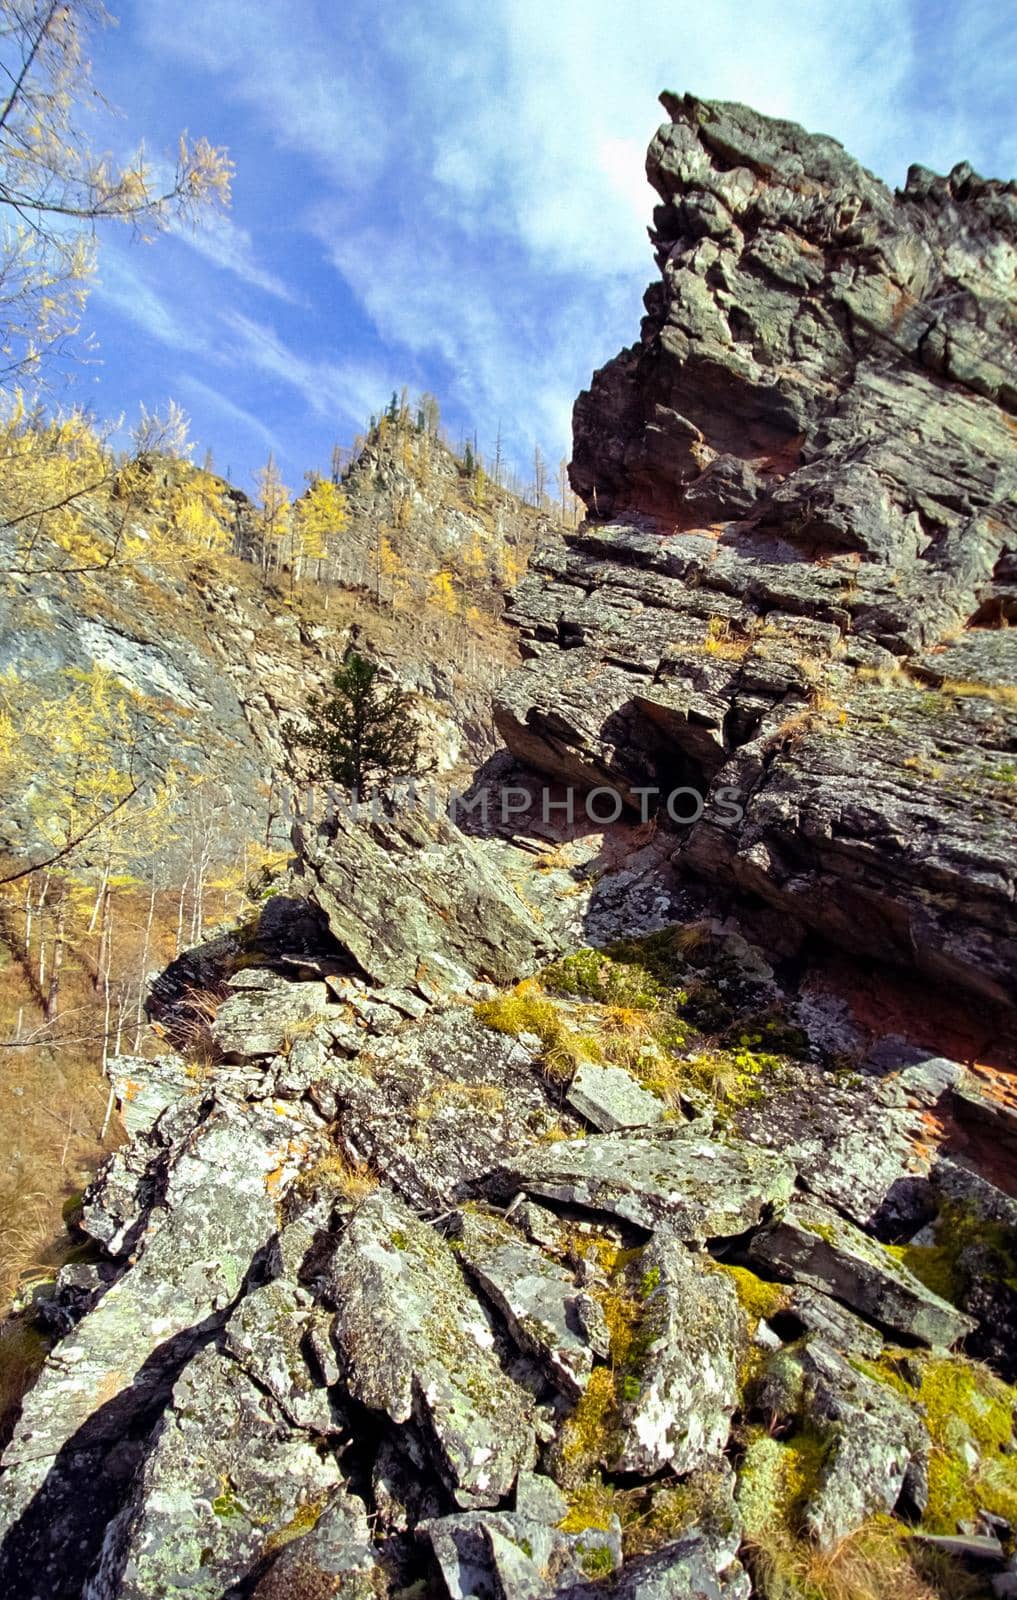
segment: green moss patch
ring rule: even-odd
[[[986,1368],[962,1356],[927,1356],[912,1352],[886,1352],[877,1363],[855,1358],[854,1365],[869,1376],[887,1383],[922,1410],[933,1445],[929,1469],[929,1497],[922,1524],[933,1533],[955,1534],[959,1522],[973,1520],[982,1508],[1017,1524],[1017,1457],[1014,1431],[1017,1418],[1017,1389],[1004,1383]]]

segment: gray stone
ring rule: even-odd
[[[479,1213],[467,1212],[456,1218],[455,1240],[457,1253],[486,1298],[504,1316],[511,1333],[523,1351],[533,1354],[558,1388],[574,1400],[582,1395],[590,1374],[594,1353],[585,1333],[577,1300],[581,1297],[572,1275],[524,1240],[510,1225]]]
[[[299,1305],[296,1288],[282,1279],[261,1286],[244,1297],[224,1329],[224,1348],[264,1391],[271,1395],[292,1425],[326,1437],[345,1431],[347,1419],[309,1367],[304,1351],[311,1348],[312,1335],[317,1333],[317,1348],[324,1346],[329,1320],[324,1310]]]
[[[906,1486],[916,1504],[924,1507],[930,1442],[924,1424],[913,1408],[891,1388],[858,1372],[846,1359],[817,1340],[810,1340],[798,1356],[804,1375],[802,1414],[829,1441],[818,1484],[803,1513],[806,1530],[825,1548],[834,1547],[870,1517],[892,1511]]]
[[[748,1575],[737,1560],[719,1558],[711,1539],[700,1533],[694,1533],[647,1556],[626,1564],[620,1576],[610,1584],[581,1584],[561,1591],[562,1600],[749,1600],[753,1590]]]
[[[522,1470],[517,1477],[515,1512],[520,1517],[554,1526],[565,1518],[568,1510],[568,1503],[553,1479],[545,1475]]]
[[[150,1058],[126,1056],[110,1058],[108,1072],[113,1085],[121,1120],[129,1137],[148,1132],[166,1107],[174,1103],[193,1086],[193,1080],[188,1074],[187,1063],[180,1057],[172,1054]]]
[[[651,1478],[667,1468],[679,1475],[695,1471],[721,1455],[727,1443],[732,1415],[738,1403],[737,1362],[743,1338],[743,1317],[733,1285],[727,1275],[708,1270],[684,1244],[662,1231],[655,1234],[640,1256],[634,1292],[641,1306],[631,1357],[621,1376],[621,1441],[609,1464],[612,1471],[637,1473]]]
[[[340,815],[334,836],[303,830],[296,837],[309,898],[325,913],[333,936],[374,983],[418,992],[429,1000],[464,991],[477,978],[510,983],[534,969],[549,947],[523,903],[480,847],[440,813],[433,821],[425,811],[401,807],[393,816],[355,821]]]
[[[172,1152],[135,1246],[136,1259],[56,1348],[28,1396],[5,1456],[0,1489],[0,1577],[12,1593],[30,1592],[29,1583],[45,1583],[54,1600],[69,1594],[70,1573],[86,1569],[133,1468],[131,1437],[144,1439],[144,1420],[157,1417],[182,1366],[222,1323],[240,1295],[252,1264],[277,1230],[276,1206],[320,1137],[316,1127],[278,1107],[226,1105],[219,1106]]]
[[[812,1286],[844,1302],[881,1326],[930,1345],[951,1346],[973,1328],[973,1321],[927,1288],[882,1246],[828,1208],[801,1199],[778,1220],[761,1228],[749,1242],[747,1255],[784,1279]]]
[[[789,1285],[786,1307],[811,1332],[841,1351],[860,1355],[868,1359],[879,1357],[885,1341],[881,1332],[829,1295],[803,1283]]]
[[[430,1520],[420,1527],[429,1540],[449,1600],[541,1600],[581,1578],[581,1568],[575,1560],[575,1535],[566,1535],[542,1520],[520,1514],[476,1511]],[[611,1534],[598,1532],[594,1536],[602,1547],[610,1551],[611,1565],[621,1565],[617,1530]]]
[[[323,1500],[339,1486],[340,1474],[335,1458],[321,1454],[307,1438],[288,1430],[277,1407],[233,1362],[209,1346],[194,1357],[177,1380],[170,1409],[158,1425],[128,1506],[109,1527],[97,1574],[85,1590],[84,1600],[158,1600],[182,1591],[198,1600],[214,1600],[252,1573],[270,1540],[299,1522],[302,1508]],[[367,1527],[362,1506],[359,1512],[367,1544]]]
[[[334,1596],[347,1600],[378,1600],[379,1593],[385,1593],[386,1578],[377,1562],[366,1511],[362,1501],[348,1492],[340,1492],[328,1501],[310,1530],[290,1538],[254,1591],[255,1600],[296,1600],[297,1596],[310,1593],[321,1600]],[[289,1529],[275,1538],[289,1537]]]
[[[235,993],[219,1007],[210,1031],[214,1041],[227,1060],[271,1056],[282,1053],[319,1019],[326,1019],[330,1011],[328,990],[324,982],[293,982],[272,972],[253,973],[248,969],[237,976],[250,980],[257,976],[261,981],[255,985],[251,980],[235,989]]]
[[[534,1055],[518,1040],[483,1025],[468,1007],[458,1005],[432,1012],[419,1023],[397,1034],[371,1038],[354,1063],[332,1063],[321,1081],[327,1096],[319,1102],[340,1120],[346,1146],[421,1211],[442,1212],[465,1195],[500,1157],[517,1154],[547,1129],[578,1128],[578,1120],[558,1108],[534,1067]]]
[[[794,1186],[794,1169],[781,1156],[750,1147],[726,1145],[675,1129],[658,1135],[606,1134],[559,1142],[500,1165],[491,1179],[495,1192],[514,1193],[517,1189],[561,1204],[585,1206],[651,1229],[661,1222],[679,1236],[690,1241],[737,1234],[759,1222],[769,1208],[789,1200]]]
[[[413,1417],[433,1443],[441,1471],[457,1503],[466,1507],[493,1505],[511,1490],[519,1469],[532,1463],[534,1444],[530,1398],[504,1373],[495,1353],[493,1333],[483,1311],[467,1287],[453,1252],[445,1241],[392,1196],[379,1191],[366,1199],[350,1222],[330,1269],[328,1290],[336,1308],[334,1334],[343,1357],[347,1388],[357,1401],[401,1424]]]
[[[662,1121],[667,1108],[658,1097],[645,1089],[628,1073],[621,1068],[584,1062],[575,1074],[566,1097],[571,1108],[601,1132],[654,1125]]]

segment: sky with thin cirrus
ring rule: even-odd
[[[106,418],[176,401],[190,414],[196,444],[243,488],[271,450],[295,489],[307,470],[327,467],[333,442],[347,443],[401,386],[437,393],[453,442],[465,431],[489,454],[500,424],[507,453],[525,476],[536,441],[553,463],[569,451],[571,402],[595,369],[638,335],[642,292],[655,273],[645,232],[654,198],[643,175],[645,147],[662,117],[656,96],[662,88],[739,101],[834,136],[890,185],[901,183],[912,160],[944,172],[962,158],[989,176],[1017,171],[1013,111],[1017,13],[986,0],[560,0],[342,0],[111,0],[120,22],[94,39],[95,83],[122,114],[108,135],[124,153],[142,135],[152,155],[171,149],[181,129],[228,146],[237,168],[230,217],[144,245],[115,230],[104,233],[100,277],[85,319],[99,349],[78,371],[73,395]]]

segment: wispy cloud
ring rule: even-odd
[[[299,304],[302,298],[278,276],[257,262],[250,232],[223,213],[211,213],[195,228],[184,224],[174,229],[175,237],[217,267],[234,275],[250,286],[291,304]]]
[[[654,198],[642,174],[645,146],[660,118],[655,96],[663,87],[747,103],[835,136],[889,182],[900,182],[911,159],[944,169],[963,157],[996,172],[1013,162],[1007,82],[1014,28],[988,0],[758,0],[711,0],[710,5],[638,0],[490,0],[482,14],[467,0],[434,0],[425,18],[407,1],[346,0],[341,22],[318,0],[142,0],[133,19],[149,55],[189,85],[203,84],[238,164],[238,217],[188,242],[214,267],[230,271],[245,295],[222,321],[195,331],[175,299],[120,293],[124,311],[166,345],[180,335],[213,345],[214,385],[237,396],[243,370],[261,374],[302,408],[309,429],[360,424],[403,379],[438,391],[456,419],[490,432],[503,419],[522,459],[538,436],[551,451],[567,450],[571,402],[591,372],[637,335],[642,289],[654,271],[645,232]],[[263,294],[278,302],[270,321],[257,304]]]
[[[138,245],[135,260],[129,259],[124,249],[111,242],[106,244],[101,260],[101,272],[94,291],[99,299],[115,307],[121,314],[155,340],[176,350],[200,353],[206,349],[205,340],[197,329],[194,317],[169,304],[156,288],[137,257],[146,247]]]
[[[178,389],[191,406],[198,405],[205,411],[227,419],[245,433],[259,440],[260,444],[278,458],[282,453],[282,447],[278,438],[263,421],[219,391],[191,374],[178,374],[176,381]]]
[[[220,319],[230,336],[222,350],[222,359],[246,367],[253,367],[298,392],[311,412],[338,425],[339,420],[356,428],[362,425],[370,411],[378,409],[379,399],[399,386],[391,371],[371,363],[318,360],[305,357],[285,343],[272,327],[240,313],[224,313]]]

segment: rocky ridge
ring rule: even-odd
[[[0,599],[0,672],[10,676],[15,710],[19,680],[38,694],[66,695],[68,675],[100,668],[131,697],[136,746],[131,767],[140,780],[157,784],[174,768],[184,772],[183,794],[199,779],[207,785],[207,799],[194,807],[193,830],[214,828],[217,859],[266,835],[278,849],[289,842],[282,802],[297,781],[282,728],[300,717],[309,694],[320,693],[351,642],[379,661],[386,677],[411,692],[425,750],[449,780],[468,773],[497,747],[490,710],[493,687],[517,658],[512,635],[499,626],[504,589],[549,521],[506,490],[488,486],[485,505],[476,506],[461,465],[437,439],[420,442],[374,433],[345,472],[342,486],[347,512],[332,589],[296,584],[283,572],[263,576],[254,560],[225,554],[173,564],[122,563],[95,575],[10,580]],[[5,812],[0,844],[20,857],[36,846],[29,813],[12,803]],[[252,543],[251,506],[242,492],[222,483],[229,535],[242,548]],[[454,611],[422,616],[429,579],[442,570],[458,587]],[[85,500],[82,514],[107,544],[115,540],[117,505]],[[165,847],[167,882],[186,867],[189,840]],[[399,574],[425,586],[410,598]],[[382,579],[377,554],[383,540],[389,570]],[[143,534],[146,514],[142,506],[136,521]],[[162,468],[171,478],[177,464],[170,460]],[[468,591],[471,621],[462,618]]]
[[[737,932],[669,929],[547,962],[549,935],[483,843],[419,820],[412,845],[432,877],[405,885],[406,819],[377,825],[354,919],[334,883],[351,843],[343,833],[305,838],[300,874],[251,927],[184,956],[158,981],[152,1005],[171,1044],[201,983],[221,996],[204,1055],[172,1054],[114,1064],[128,1138],[89,1189],[76,1225],[93,1246],[92,1262],[65,1268],[35,1308],[57,1340],[3,1458],[0,1569],[9,1592],[92,1600],[303,1595],[651,1596],[735,1597],[768,1592],[760,1550],[779,1566],[805,1535],[822,1551],[888,1511],[941,1539],[988,1538],[1001,1570],[1017,1502],[1011,1389],[954,1351],[961,1344],[996,1357],[991,1332],[1016,1311],[1008,1288],[1017,1203],[920,1138],[927,1106],[944,1111],[965,1077],[962,1066],[884,1044],[849,1073],[803,1029],[796,1000]],[[395,885],[431,919],[407,924],[419,949],[412,969],[387,940]],[[475,916],[433,917],[442,881],[468,888]],[[968,1400],[946,1429],[930,1396],[945,1383]],[[641,1055],[628,1049],[617,1018],[645,1031]],[[503,964],[541,977],[505,991]],[[513,945],[490,936],[514,906]]]
[[[813,980],[785,911],[846,945],[1008,998],[1005,783],[987,797],[977,835],[941,775],[913,792],[897,718],[925,727],[929,690],[912,673],[939,648],[922,635],[919,555],[857,562],[859,592],[908,590],[889,622],[831,600],[841,558],[766,531],[764,511],[799,468],[771,445],[790,420],[832,481],[820,531],[871,502],[836,487],[834,382],[825,346],[794,376],[760,377],[767,340],[722,339],[694,359],[681,315],[710,317],[722,275],[681,265],[695,241],[738,252],[750,201],[767,273],[792,291],[824,240],[850,279],[852,211],[883,238],[906,217],[933,254],[948,247],[923,210],[968,202],[1008,249],[1010,191],[958,178],[896,203],[832,144],[740,109],[684,101],[651,149],[651,168],[677,172],[656,229],[676,261],[672,356],[652,318],[645,343],[602,376],[578,409],[576,479],[611,517],[544,551],[514,603],[530,657],[499,698],[498,724],[529,777],[500,758],[487,780],[590,784],[750,786],[744,819],[607,832],[584,824],[558,853],[535,854],[529,821],[469,833],[405,807],[300,831],[294,868],[255,920],[179,957],[153,987],[161,1055],[113,1063],[127,1139],[90,1186],[75,1224],[90,1250],[36,1297],[54,1348],[23,1408],[0,1472],[0,1578],[6,1591],[63,1600],[264,1600],[381,1595],[489,1600],[745,1600],[822,1592],[821,1562],[857,1555],[872,1593],[912,1592],[925,1554],[976,1564],[1000,1599],[1015,1592],[1017,1217],[1012,1178],[977,1155],[1012,1138],[1013,1114],[960,1058],[854,1016]],[[895,385],[905,369],[992,432],[1007,390],[974,332],[935,368],[881,339],[880,375]],[[936,760],[1006,756],[1007,700],[941,689]],[[753,496],[722,529],[669,526],[715,461],[714,488],[730,510],[736,480]],[[673,355],[673,381],[704,386],[656,443],[641,408]],[[701,434],[698,472],[665,471],[691,427]],[[726,914],[725,882],[765,902],[740,924]],[[976,628],[950,648],[997,652],[1007,630]],[[779,464],[730,460],[743,437]],[[873,775],[863,806],[846,786],[860,768]],[[964,610],[967,578],[935,591]],[[818,699],[846,689],[845,719]]]
[[[576,403],[573,484],[591,510],[584,527],[540,550],[513,603],[528,660],[497,695],[497,727],[515,756],[566,783],[615,785],[635,804],[638,785],[691,786],[707,797],[706,814],[674,835],[679,867],[781,910],[787,926],[1011,1005],[1017,961],[1015,842],[1017,827],[1017,637],[1013,629],[1017,551],[1013,289],[1017,234],[1017,190],[959,167],[946,179],[914,167],[895,196],[833,142],[736,106],[663,96],[670,118],[651,144],[646,171],[660,197],[652,232],[662,279],[648,289],[641,341],[604,367]],[[741,816],[711,803],[721,792],[737,800]]]

